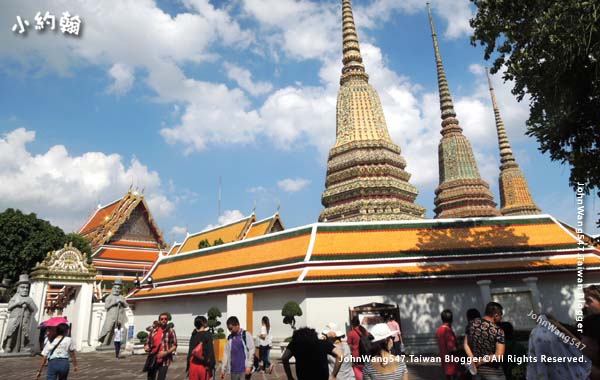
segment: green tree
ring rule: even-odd
[[[20,211],[9,208],[0,214],[0,273],[9,278],[14,284],[21,273],[29,273],[37,263],[43,260],[48,252],[61,248],[64,244],[66,237],[63,231],[58,227],[53,226],[47,221],[38,219],[35,213],[24,214]]]
[[[198,247],[200,249],[206,248],[211,246],[208,240],[209,239],[204,239],[199,242]]]
[[[219,308],[215,307],[211,307],[208,311],[207,313],[207,317],[209,330],[214,337],[216,335],[215,330],[217,327],[221,325],[221,322],[217,320],[222,316],[222,314]]]
[[[527,123],[527,135],[537,139],[541,151],[550,155],[551,160],[569,164],[571,168],[569,183],[574,188],[581,182],[586,193],[600,186],[600,0],[471,0],[478,8],[477,15],[469,22],[475,30],[470,42],[485,46],[484,59],[495,58],[491,72],[496,73],[504,65],[506,69],[503,79],[515,81],[512,92],[521,101],[527,92],[530,96],[530,114]]]
[[[282,310],[281,315],[284,316],[283,323],[285,324],[289,324],[294,331],[295,329],[295,322],[296,324],[295,316],[302,316],[302,311],[298,303],[294,301],[289,301],[283,306]]]

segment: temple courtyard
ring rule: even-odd
[[[90,379],[101,379],[105,380],[118,379],[146,379],[146,374],[141,371],[146,357],[143,355],[125,356],[118,360],[114,359],[114,354],[104,352],[102,353],[80,353],[77,357],[79,369],[78,374],[74,374],[72,364],[69,379],[81,380]],[[8,380],[34,379],[41,362],[41,356],[36,357],[6,358],[0,358],[1,379]],[[409,380],[436,380],[440,378],[441,366],[434,364],[424,365],[408,363]],[[179,355],[169,369],[167,380],[185,380],[185,358]],[[280,360],[274,360],[275,366],[272,374],[255,373],[251,378],[261,380],[287,379]],[[44,370],[41,379],[47,378]],[[295,376],[295,370],[292,364],[292,370]]]

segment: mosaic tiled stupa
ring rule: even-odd
[[[379,97],[376,91],[368,82],[368,77],[363,64],[351,6],[350,0],[343,0],[342,11],[343,39],[343,66],[337,103],[336,142],[329,155],[325,189],[322,196],[322,203],[325,208],[320,214],[319,221],[373,221],[424,218],[425,209],[413,203],[419,191],[409,183],[410,174],[405,171],[406,163],[401,154],[401,150],[390,138]]]
[[[517,215],[540,214],[540,210],[535,204],[531,195],[527,181],[513,154],[503,122],[501,118],[499,108],[496,99],[494,90],[489,73],[486,68],[486,71],[495,118],[500,154],[500,165],[499,188],[501,204],[500,211],[502,215]]]
[[[470,142],[463,134],[457,118],[447,81],[438,45],[437,37],[429,4],[427,4],[437,69],[442,125],[442,138],[438,147],[439,169],[439,186],[435,191],[434,208],[435,218],[455,218],[496,216],[500,215],[495,203],[488,183],[481,178]]]

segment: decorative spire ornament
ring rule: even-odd
[[[500,162],[499,189],[501,204],[500,211],[502,215],[518,215],[541,214],[540,210],[533,201],[526,178],[516,161],[511,148],[502,118],[501,117],[490,75],[486,67],[486,72],[494,113],[500,153]]]
[[[435,57],[437,70],[442,126],[441,132],[442,138],[438,147],[439,171],[439,185],[435,192],[434,207],[435,218],[454,218],[500,216],[487,182],[481,178],[470,142],[463,134],[457,118],[442,61],[430,7],[428,2],[427,7],[431,29]]]
[[[414,203],[418,193],[417,189],[409,183],[410,174],[405,171],[406,163],[401,155],[401,150],[390,138],[378,93],[368,82],[369,78],[364,68],[350,0],[342,0],[343,64],[337,103],[336,142],[329,155],[325,187],[322,197],[322,203],[325,208],[320,214],[319,221],[373,221],[423,218],[426,210]]]

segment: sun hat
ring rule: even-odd
[[[42,323],[43,326],[48,327],[55,327],[61,324],[69,324],[69,321],[64,317],[53,317]]]
[[[340,338],[345,336],[345,333],[342,331],[337,329],[337,324],[333,322],[331,322],[326,325],[325,329],[321,332],[321,334],[327,337],[328,337],[330,333],[334,333],[336,337]]]
[[[372,342],[375,342],[386,339],[386,338],[391,337],[398,333],[400,331],[396,330],[392,331],[386,323],[380,323],[378,324],[377,324],[371,328],[370,332],[373,337]]]

